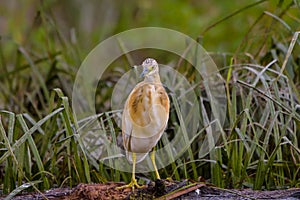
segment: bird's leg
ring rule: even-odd
[[[154,151],[152,151],[150,156],[155,172],[157,180],[158,179],[160,179],[160,175],[159,175],[155,160],[155,149],[152,150]]]
[[[133,168],[132,169],[132,178],[130,183],[126,185],[119,187],[117,187],[117,189],[132,188],[132,191],[134,191],[134,187],[136,186],[138,188],[142,188],[143,186],[138,185],[137,180],[135,178],[135,173],[136,157],[136,153],[132,153]]]

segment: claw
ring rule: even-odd
[[[144,188],[145,186],[138,185],[137,181],[134,177],[129,184],[122,186],[116,188],[119,190],[127,188],[132,188],[132,191],[134,191],[135,187],[138,188]]]

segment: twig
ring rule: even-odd
[[[186,186],[174,191],[174,192],[168,194],[155,199],[156,200],[170,200],[183,195],[188,193],[197,189],[205,186],[205,184],[193,183],[195,184],[191,184],[187,186]]]

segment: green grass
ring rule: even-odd
[[[200,176],[218,187],[233,188],[274,189],[296,187],[300,186],[300,65],[299,13],[299,4],[295,1],[278,1],[277,3],[266,1],[263,13],[252,20],[235,52],[227,52],[211,53],[223,78],[227,96],[227,109],[225,123],[219,130],[220,137],[219,141],[214,141],[209,121],[211,113],[214,108],[207,106],[206,97],[201,80],[190,67],[188,63],[183,62],[179,70],[188,80],[199,101],[199,110],[201,118],[200,127],[196,130],[194,138],[189,138],[187,128],[183,124],[193,123],[192,112],[186,120],[180,115],[181,99],[170,93],[170,98],[172,103],[169,126],[167,132],[159,143],[158,148],[168,143],[174,132],[182,133],[184,140],[190,140],[183,149],[185,153],[176,161],[172,149],[168,149],[169,157],[175,162],[160,170],[161,178],[171,177],[178,180],[186,178],[196,179]],[[120,76],[120,65],[128,67],[138,55],[149,53],[162,59],[158,62],[176,61],[180,59],[165,52],[146,51],[142,52],[133,52],[117,60],[106,73],[105,79],[101,82],[96,95],[96,109],[99,114],[78,120],[73,113],[70,102],[71,90],[75,75],[84,53],[80,51],[80,44],[66,39],[53,17],[47,10],[40,9],[41,25],[33,29],[26,46],[8,39],[0,39],[0,104],[1,108],[0,115],[0,186],[3,193],[11,193],[10,198],[24,190],[42,191],[54,187],[72,187],[80,183],[115,181],[130,181],[131,174],[110,168],[89,153],[102,145],[94,144],[92,149],[86,149],[85,132],[89,131],[93,132],[94,123],[99,122],[101,136],[112,136],[106,141],[116,145],[120,132],[113,117],[121,112],[112,110],[109,104],[112,91],[110,87]],[[219,26],[231,19],[236,19],[248,9],[260,5],[253,3],[225,16],[207,28],[201,36],[203,40]],[[205,157],[201,153],[201,141],[203,134],[207,133],[211,150]],[[155,173],[145,173],[146,178],[155,179]],[[102,152],[101,159],[105,159],[109,152]],[[236,40],[232,38],[228,35],[228,40]]]

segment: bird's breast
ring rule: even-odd
[[[165,114],[168,114],[169,110],[168,103],[168,97],[163,87],[159,84],[155,84],[143,83],[145,84],[138,85],[129,96],[128,107],[129,114],[131,118],[135,125],[139,126],[144,127],[150,124],[154,121],[158,121],[162,118],[165,118]]]
[[[156,144],[161,137],[164,132],[165,127],[166,128],[169,116],[169,99],[167,93],[159,81],[159,84],[146,82],[141,82],[136,86],[130,94],[125,104],[122,119],[122,132],[123,136],[124,146],[127,151],[127,156],[131,154],[128,152],[132,152],[139,153],[143,154],[149,152]]]

